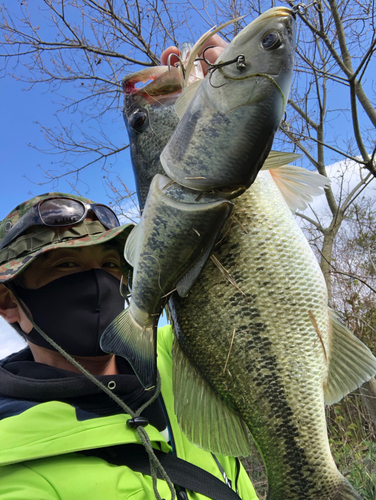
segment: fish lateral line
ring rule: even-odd
[[[315,317],[311,309],[309,309],[308,312],[311,322],[320,341],[322,346],[326,362],[328,362],[328,358],[322,335],[317,324]],[[314,343],[314,347],[316,345],[317,339],[316,339]]]

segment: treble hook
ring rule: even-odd
[[[170,74],[171,70],[171,57],[173,57],[173,56],[177,58],[180,64],[180,66],[182,70],[183,75],[183,79],[185,79],[185,69],[183,64],[182,61],[178,55],[174,53],[170,53],[167,60],[168,70]]]
[[[205,54],[206,50],[217,47],[213,45],[205,48],[202,54],[202,58],[197,58],[197,60],[205,62],[208,66],[209,79],[210,85],[214,88],[219,88],[227,84],[225,83],[218,86],[213,85],[211,81],[212,76],[215,71],[228,65],[232,64],[236,64],[237,69],[242,70],[246,68],[245,57],[243,54],[238,55],[237,57],[229,61],[216,64],[211,63],[206,59]]]

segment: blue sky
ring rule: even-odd
[[[38,126],[35,122],[37,120],[46,124],[54,124],[53,116],[55,107],[48,92],[41,92],[42,88],[37,87],[29,91],[24,91],[25,85],[10,78],[2,78],[0,82],[0,90],[2,114],[0,122],[0,147],[2,152],[0,167],[1,178],[0,187],[0,218],[4,217],[18,204],[38,194],[50,191],[53,185],[40,186],[37,182],[43,182],[44,178],[43,170],[50,168],[50,156],[40,152],[29,146],[29,144],[43,144],[43,139]],[[82,174],[83,183],[79,185],[79,189],[88,196],[96,201],[108,203],[106,186],[101,168],[97,166],[91,168]],[[0,359],[10,352],[16,351],[25,345],[21,338],[0,317]],[[113,179],[119,173],[131,190],[134,186],[134,182],[128,152],[123,152],[113,171]],[[67,180],[60,180],[57,189],[64,192],[73,192]],[[114,127],[116,133],[120,127],[126,141],[126,131],[121,119]]]
[[[72,192],[72,188],[69,184],[67,179],[60,179],[58,186],[54,188],[52,184],[38,185],[46,180],[44,172],[52,167],[51,162],[57,160],[53,156],[34,149],[31,145],[36,145],[42,148],[46,148],[42,134],[36,121],[41,122],[47,126],[54,126],[56,122],[54,117],[57,107],[52,100],[53,96],[41,86],[37,86],[30,90],[25,90],[26,84],[7,77],[0,80],[0,88],[2,115],[0,122],[0,145],[2,153],[0,166],[1,172],[0,197],[0,213],[2,218],[8,213],[19,203],[26,200],[35,195],[53,190]],[[97,201],[108,202],[106,193],[107,187],[100,166],[92,166],[80,175],[82,181],[77,188],[84,194]],[[128,152],[124,151],[112,171],[112,179],[120,174],[131,190],[135,187]],[[126,142],[127,134],[119,112],[119,122],[112,126],[114,134],[123,134]]]

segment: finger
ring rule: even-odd
[[[177,47],[171,46],[170,46],[162,52],[161,57],[161,61],[162,65],[167,65],[169,55],[173,53],[179,55],[179,50]],[[171,64],[174,65],[177,61],[177,59],[173,58]]]
[[[213,64],[218,58],[223,51],[224,49],[225,48],[216,46],[216,47],[208,49],[205,53],[205,57],[209,62]],[[205,74],[207,73],[208,65],[203,61],[201,61],[204,73]]]
[[[221,35],[215,34],[207,40],[203,46],[202,50],[203,50],[207,47],[212,45],[224,48],[227,47],[228,43],[220,36]],[[213,62],[215,61],[210,61]]]
[[[223,40],[217,33],[207,40],[203,46],[202,52],[206,49],[204,48],[214,45],[215,47],[208,49],[205,53],[205,57],[210,63],[214,63],[227,45],[229,44]],[[207,72],[208,65],[202,61],[202,65],[205,75]],[[200,56],[203,54],[201,53]]]

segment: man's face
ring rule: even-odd
[[[89,247],[67,248],[58,249],[48,252],[37,259],[24,271],[22,284],[25,288],[32,289],[37,289],[57,279],[68,275],[93,269],[102,269],[108,272],[120,280],[123,273],[121,265],[121,258],[119,252],[114,248],[108,245],[104,244]]]

